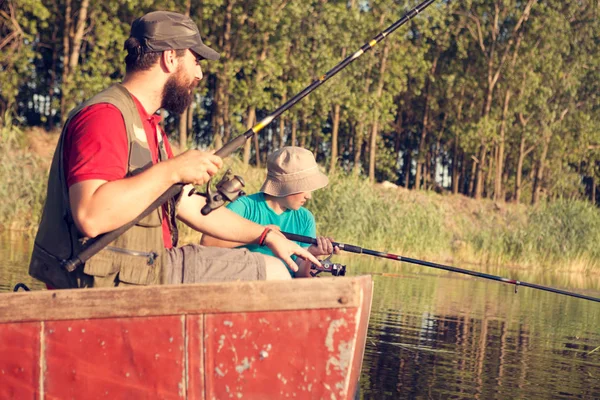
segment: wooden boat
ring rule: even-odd
[[[0,294],[0,399],[93,399],[97,398],[120,399],[162,398],[169,399],[321,399],[352,399],[358,387],[372,296],[372,281],[369,276],[309,279],[273,282],[246,282],[77,290],[27,292]]]

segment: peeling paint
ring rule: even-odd
[[[219,367],[215,367],[215,371],[218,376],[223,377],[227,374],[223,372],[222,372],[220,368]]]
[[[279,374],[278,372],[277,377],[283,384],[287,385],[287,379],[282,376],[280,372]]]
[[[263,350],[261,350],[259,354],[260,361],[261,360],[268,358],[269,354],[267,351]]]
[[[217,349],[217,353],[219,353],[223,347],[224,346],[225,336],[226,335],[221,335],[218,342],[219,344],[218,348]]]
[[[233,325],[233,322],[228,320],[227,320],[223,322],[224,325],[230,327],[234,326]]]
[[[263,318],[260,318],[258,321],[260,322],[258,323],[270,325],[270,323],[267,319]]]
[[[327,333],[325,340],[325,346],[329,352],[334,352],[334,334],[341,328],[339,327],[347,326],[347,323],[345,319],[340,319],[330,322]]]
[[[250,369],[251,365],[251,362],[247,359],[249,358],[245,357],[240,365],[236,366],[236,370],[238,373],[239,374],[243,373],[244,371]]]

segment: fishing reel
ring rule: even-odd
[[[321,273],[326,272],[324,273],[329,273],[333,276],[345,276],[346,272],[346,265],[331,262],[330,260],[333,255],[332,253],[325,259],[321,261],[321,265],[320,267],[314,264],[311,264],[311,270],[310,272],[311,276],[315,277]]]
[[[215,192],[211,188],[212,177],[208,182],[207,185],[206,193],[199,193],[192,190],[189,195],[195,194],[200,195],[206,198],[206,203],[201,210],[201,214],[205,216],[214,210],[222,206],[227,202],[234,202],[237,198],[247,195],[243,190],[245,183],[242,177],[237,175],[232,176],[231,169],[228,169],[219,182],[215,185]]]

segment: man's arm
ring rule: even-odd
[[[94,237],[100,234],[114,230],[133,220],[145,210],[172,185],[181,182],[201,185],[207,182],[222,166],[221,158],[212,154],[194,150],[190,150],[180,155],[154,165],[145,171],[137,175],[108,182],[100,179],[91,179],[73,184],[69,189],[69,198],[74,221],[78,229],[87,237]]]
[[[178,218],[192,228],[220,240],[245,244],[257,244],[260,237],[265,227],[244,218],[224,207],[214,210],[210,214],[203,216],[200,211],[205,203],[205,198],[197,195],[188,196],[191,187],[185,186],[178,207]],[[290,256],[295,255],[320,265],[317,259],[307,250],[288,240],[277,230],[273,230],[267,236],[264,244],[278,257],[284,261],[289,267],[296,271],[298,267]]]

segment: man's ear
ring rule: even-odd
[[[166,50],[162,52],[162,62],[167,73],[168,72],[173,72],[176,70],[178,63],[178,58],[175,50]]]

